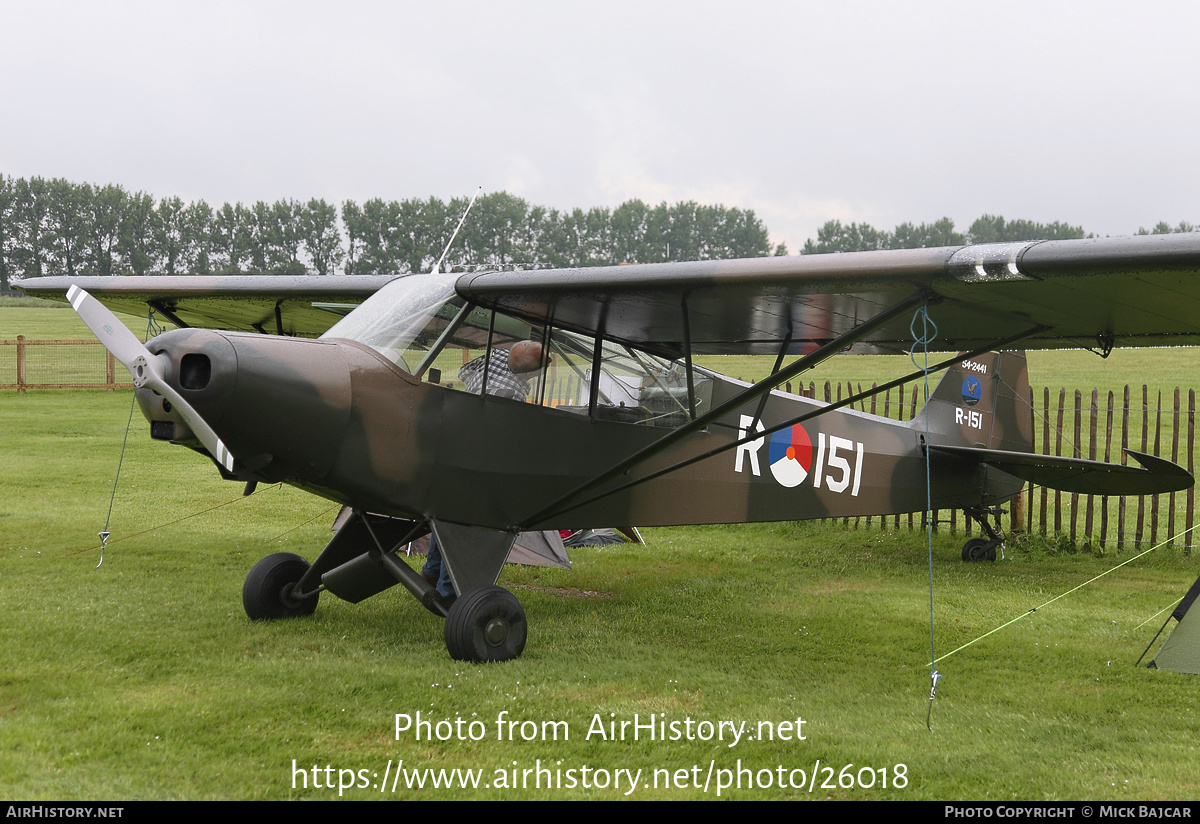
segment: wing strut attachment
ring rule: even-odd
[[[689,418],[693,420],[696,418],[692,354],[689,316],[686,295],[681,302],[683,336],[687,395],[688,399],[688,410]]]
[[[589,393],[589,406],[588,411],[590,419],[597,420],[597,407],[600,396],[600,380],[603,352],[604,333],[608,314],[608,305],[606,301],[601,308],[599,322],[597,328],[594,345]]]
[[[782,343],[771,373],[773,375],[780,370],[787,351],[792,339],[792,334],[790,328],[788,333],[785,337]],[[761,420],[769,395],[763,395],[760,399],[751,424],[748,431],[755,432],[759,427]]]
[[[178,317],[174,310],[169,308],[164,300],[151,300],[146,303],[151,309],[166,317],[174,323],[180,329],[190,328],[190,325]]]
[[[727,401],[674,430],[522,520],[521,524],[532,524],[572,507],[565,506],[586,492],[597,487],[659,453],[668,447],[751,401],[765,395],[789,379],[816,366],[833,355],[869,335],[879,328],[921,306],[941,299],[937,294],[923,287],[903,300],[860,323],[848,332],[827,342],[811,353],[798,359],[789,366],[754,384]]]

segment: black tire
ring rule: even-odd
[[[272,620],[310,615],[315,611],[319,597],[319,592],[299,599],[290,596],[294,587],[311,566],[305,559],[290,553],[276,553],[263,558],[252,568],[245,581],[243,589],[243,607],[251,620]]]
[[[966,562],[996,561],[996,542],[986,538],[978,537],[968,540],[964,545],[962,551],[962,559]]]
[[[523,608],[512,593],[498,586],[481,586],[473,589],[459,597],[451,608],[444,627],[444,637],[448,653],[456,660],[475,662],[502,661],[514,659],[522,653],[527,639],[527,623]]]

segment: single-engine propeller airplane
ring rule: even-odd
[[[966,544],[965,560],[992,559],[1002,537],[988,518],[1026,482],[1084,493],[1149,494],[1189,487],[1190,473],[1154,456],[1131,453],[1139,467],[1033,454],[1024,349],[1087,347],[1105,356],[1114,347],[1200,344],[1200,234],[994,244],[962,247],[571,269],[388,277],[44,278],[18,284],[27,294],[66,297],[92,331],[130,371],[153,438],[183,444],[212,458],[223,478],[248,484],[283,481],[345,505],[353,511],[312,564],[294,554],[274,554],[257,563],[246,579],[242,600],[251,619],[310,615],[322,590],[355,603],[400,583],[444,621],[445,644],[456,660],[506,660],[522,654],[528,632],[522,606],[495,582],[518,532],[622,524],[645,526],[800,519],[962,508],[988,533]],[[857,396],[830,405],[779,391],[783,383],[838,352],[910,352],[916,336],[929,350],[958,353],[930,366],[945,373],[919,417],[903,424],[846,408]],[[439,545],[457,597],[451,606],[400,556],[403,546],[431,532]],[[775,357],[773,374],[753,386],[695,366],[696,354],[766,353]],[[105,306],[141,314],[149,307],[179,326],[142,344]],[[508,350],[526,340],[536,343],[541,362],[515,382],[528,388],[521,400],[493,393],[512,378]]]

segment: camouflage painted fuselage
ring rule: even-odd
[[[640,485],[531,521],[545,507],[670,431],[606,419],[601,407],[591,416],[492,396],[474,395],[418,380],[367,346],[339,339],[311,340],[189,329],[164,333],[146,345],[170,360],[169,379],[239,458],[231,477],[245,481],[286,482],[361,510],[413,519],[431,519],[495,529],[579,528],[605,524],[664,525],[784,520],[894,513],[995,503],[1013,497],[1022,484],[1014,477],[971,461],[935,455],[929,472],[923,442],[1024,451],[1031,447],[1031,425],[1024,357],[1018,353],[991,354],[957,364],[948,370],[921,416],[902,423],[850,410],[837,410],[716,455]],[[601,492],[752,434],[757,402],[752,402],[601,486]],[[137,395],[156,438],[196,445],[182,419],[147,389]],[[768,397],[759,426],[769,427],[825,405],[776,391]],[[734,396],[747,385],[713,374],[713,407]]]

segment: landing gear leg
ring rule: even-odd
[[[989,508],[981,507],[971,507],[964,510],[967,517],[976,521],[987,534],[988,538],[980,537],[972,538],[965,543],[962,550],[962,560],[968,562],[996,561],[998,547],[1003,554],[1004,545],[1003,535],[999,528],[1000,522],[1000,517],[1005,511],[998,507]],[[989,521],[989,517],[994,517],[997,522],[994,528]]]
[[[494,585],[516,538],[516,532],[503,532],[446,523],[434,519],[430,521],[457,597],[450,609],[444,627],[444,638],[448,653],[456,660],[473,662],[506,661],[518,657],[524,649],[527,636],[527,623],[523,609],[513,593]]]

